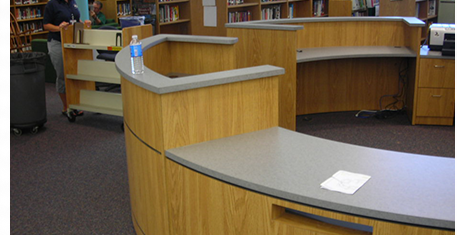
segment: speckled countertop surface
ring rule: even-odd
[[[299,203],[372,218],[410,224],[448,229],[455,229],[455,159],[397,152],[364,147],[326,140],[276,127],[268,129],[168,150],[165,155],[170,159],[189,168],[220,180],[264,194]],[[352,196],[319,188],[320,184],[339,170],[370,175],[371,179]]]
[[[131,74],[130,51],[129,47],[125,47],[117,54],[115,62],[117,71],[126,79],[138,86],[158,94],[162,94],[179,91],[211,86],[243,81],[265,77],[277,76],[285,73],[284,69],[279,67],[266,65],[237,69],[204,74],[195,75],[172,79],[153,71],[146,67],[144,74],[138,75]],[[200,36],[161,34],[141,40],[143,50],[146,50],[156,45],[166,41],[181,42],[192,42],[218,44],[233,44],[237,42],[238,38],[222,37]]]

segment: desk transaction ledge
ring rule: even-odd
[[[306,17],[304,18],[283,19],[265,20],[259,20],[243,22],[230,23],[226,23],[225,26],[227,28],[236,28],[259,29],[288,30],[292,30],[293,31],[303,29],[304,26],[300,25],[288,25],[286,24],[303,23],[328,22],[346,22],[369,21],[373,21],[377,22],[386,21],[401,21],[410,26],[415,27],[424,27],[426,23],[414,17]]]
[[[389,221],[445,229],[455,229],[455,159],[397,152],[358,146],[319,138],[295,132],[278,127],[239,135],[167,150],[166,157],[186,167],[214,178],[253,191],[302,204],[360,216]],[[340,170],[370,175],[371,179],[352,196],[319,188],[320,184]]]
[[[268,65],[257,66],[204,74],[194,75],[178,78],[170,78],[153,71],[145,66],[144,74],[138,75],[131,74],[130,48],[125,46],[117,55],[115,60],[116,68],[121,75],[123,77],[134,84],[157,94],[163,94],[192,89],[249,80],[260,78],[280,75],[285,73],[284,69],[279,67]],[[239,40],[236,38],[228,37],[198,36],[161,34],[141,40],[143,52],[154,46],[167,41],[176,42],[189,42],[215,44],[234,44]]]

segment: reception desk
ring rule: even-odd
[[[137,234],[155,235],[202,234],[282,234],[286,235],[323,234],[437,234],[454,234],[454,159],[407,154],[361,147],[315,138],[278,127],[280,120],[281,79],[288,74],[287,69],[266,64],[242,67],[237,66],[239,38],[172,35],[158,35],[142,40],[146,69],[143,75],[131,75],[129,49],[120,50],[116,58],[116,67],[121,76],[128,172],[133,223]],[[318,185],[338,170],[344,170],[371,175],[372,179],[352,196],[320,189]]]
[[[262,64],[270,64],[285,68],[287,73],[280,78],[280,126],[295,131],[295,115],[328,112],[362,110],[377,110],[401,108],[405,107],[412,124],[416,124],[415,107],[417,103],[415,95],[417,84],[419,64],[421,27],[425,27],[425,23],[413,17],[319,17],[246,22],[226,24],[228,36],[238,38],[237,54],[240,59],[237,62],[238,67],[251,66]],[[404,85],[399,89],[399,80],[401,76],[405,81]],[[395,107],[387,105],[400,100]],[[390,95],[400,94],[397,100]]]

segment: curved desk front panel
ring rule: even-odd
[[[128,169],[133,221],[137,234],[155,235],[222,234],[236,235],[295,234],[377,234],[444,235],[453,234],[454,182],[453,159],[439,160],[428,157],[351,146],[304,136],[277,127],[280,122],[281,104],[281,81],[296,63],[295,41],[288,37],[280,39],[290,43],[289,50],[278,53],[276,61],[283,60],[286,69],[264,64],[237,67],[239,49],[249,45],[245,40],[251,32],[238,38],[168,35],[159,35],[143,40],[146,70],[144,75],[131,75],[129,49],[123,49],[116,58],[116,67],[121,75]],[[340,169],[372,175],[372,179],[353,196],[340,195],[321,189],[317,185]],[[279,33],[274,32],[276,39],[266,40],[272,45],[279,40]],[[254,52],[246,59],[262,61]],[[199,53],[208,49],[217,49],[219,53]],[[266,53],[271,56],[277,48],[273,48]],[[188,55],[174,61],[174,56]],[[285,87],[293,91],[296,86],[289,85]],[[285,115],[296,117],[294,111]]]

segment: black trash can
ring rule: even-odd
[[[10,60],[10,125],[15,135],[21,135],[23,129],[30,129],[33,134],[37,133],[39,128],[43,126],[47,120],[45,89],[45,74],[46,54],[42,52],[27,52],[25,53],[11,53]]]

